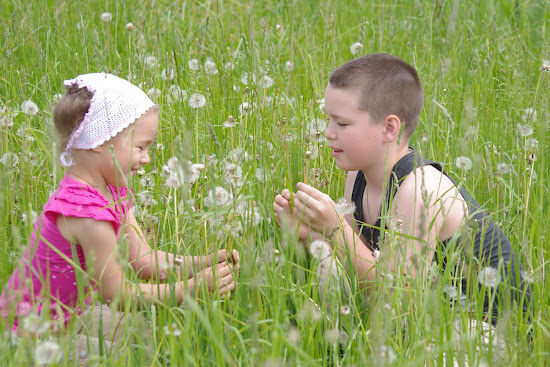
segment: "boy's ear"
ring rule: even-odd
[[[398,140],[400,134],[401,122],[399,118],[395,115],[388,115],[385,120],[385,126],[386,128],[384,134],[384,138],[385,142],[392,142]]]

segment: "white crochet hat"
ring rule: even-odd
[[[93,149],[108,141],[134,122],[155,105],[147,95],[139,88],[126,80],[122,79],[111,74],[101,73],[79,75],[75,79],[67,80],[63,82],[67,88],[75,84],[80,88],[85,88],[93,94],[88,111],[77,129],[71,134],[66,147],[60,158],[61,162],[64,166],[72,166],[72,149]]]

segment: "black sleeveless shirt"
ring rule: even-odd
[[[468,206],[469,220],[470,238],[462,240],[468,247],[479,269],[489,266],[495,269],[500,269],[501,279],[506,280],[510,286],[512,299],[523,308],[526,315],[530,307],[530,288],[524,280],[524,270],[517,256],[503,232],[464,188],[460,188],[459,191]],[[374,227],[363,223],[363,197],[367,183],[362,171],[358,172],[352,192],[352,200],[356,208],[354,216],[360,227],[360,234],[364,238],[366,245],[372,249],[380,249],[380,231],[382,224],[382,218],[389,208],[397,190],[407,176],[417,168],[427,165],[431,165],[447,177],[456,185],[456,182],[449,177],[438,163],[423,159],[415,150],[410,148],[410,152],[398,161],[392,170],[384,199],[382,203],[380,212]],[[442,270],[444,270],[447,262],[446,255],[452,245],[461,244],[461,237],[452,236],[451,238],[438,242],[434,261],[440,264]],[[500,312],[502,297],[495,297],[492,315],[488,315],[490,303],[489,296],[487,293],[484,304],[484,313],[494,325]],[[465,278],[462,282],[462,290],[464,293],[467,287]],[[526,289],[525,296],[522,289]],[[498,289],[505,288],[499,285]]]

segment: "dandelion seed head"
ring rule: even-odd
[[[327,121],[323,119],[316,118],[312,118],[308,123],[306,128],[309,136],[315,141],[319,141],[322,140],[323,136],[323,132],[326,130],[327,126]]]
[[[165,186],[166,186],[169,188],[179,188],[181,185],[181,181],[178,173],[176,172],[170,172],[166,178],[165,182]]]
[[[288,341],[291,343],[295,345],[297,345],[300,343],[301,335],[299,329],[293,326],[291,326],[288,331],[287,336]]]
[[[331,255],[331,250],[330,246],[327,242],[320,240],[316,240],[312,242],[311,242],[309,246],[309,251],[312,256],[316,259],[318,260],[322,260],[326,258]]]
[[[203,107],[206,103],[206,97],[203,95],[199,93],[193,93],[189,98],[189,103],[190,107],[197,109]]]
[[[105,12],[101,14],[101,20],[106,23],[110,23],[112,20],[112,14],[109,12]]]
[[[497,172],[501,175],[505,175],[511,173],[511,168],[509,164],[502,162],[503,163],[498,163],[496,167]]]
[[[198,59],[190,59],[188,62],[188,66],[190,70],[195,70],[193,71],[199,70],[200,66],[200,63]]]
[[[379,261],[381,253],[380,252],[378,249],[375,249],[373,252],[373,256],[375,261]]]
[[[19,157],[16,153],[12,152],[8,152],[3,155],[0,159],[0,163],[4,166],[10,169],[16,168],[18,166],[19,162]]]
[[[533,138],[529,138],[527,139],[526,140],[525,145],[528,150],[537,150],[539,145],[539,143],[537,139]]]
[[[524,270],[521,270],[520,274],[521,280],[522,278],[524,282],[532,284],[534,283],[534,278],[533,273],[530,273]]]
[[[34,353],[35,361],[38,366],[46,366],[54,363],[58,363],[62,357],[62,352],[60,346],[56,343],[52,341],[44,341],[36,348]]]
[[[455,161],[455,165],[458,169],[466,171],[470,170],[473,166],[472,160],[470,158],[463,156],[458,156]]]
[[[533,108],[526,108],[522,116],[522,120],[526,123],[532,121],[533,123],[537,122],[537,111]]]
[[[248,85],[249,79],[249,74],[247,73],[243,73],[240,78],[241,83],[244,85]]]
[[[219,186],[214,189],[209,191],[208,196],[204,198],[204,203],[206,207],[211,207],[214,205],[220,206],[224,206],[230,203],[232,199],[232,195],[224,188]]]
[[[342,197],[343,198],[340,198],[336,204],[335,209],[337,213],[341,216],[353,215],[355,212],[355,208],[356,210],[354,203],[351,202]]]
[[[32,116],[38,115],[40,111],[36,103],[31,100],[27,100],[23,102],[21,106],[21,110],[27,115]]]
[[[239,111],[240,115],[244,116],[247,115],[250,111],[251,110],[250,106],[248,102],[243,102],[239,107]]]
[[[340,330],[336,328],[331,329],[327,330],[326,330],[323,336],[325,342],[329,344],[334,344],[338,343],[340,334]]]
[[[316,322],[320,320],[322,316],[321,312],[318,308],[313,302],[308,300],[299,311],[297,315],[297,318],[302,321],[307,322]]]
[[[359,54],[362,52],[364,47],[362,43],[358,42],[355,42],[350,46],[350,50],[351,52],[354,56]]]
[[[286,61],[285,66],[286,70],[289,72],[291,72],[294,68],[294,63],[291,61]]]
[[[213,59],[209,57],[205,62],[204,66],[205,68],[206,73],[211,74],[209,75],[214,75],[218,73],[217,65],[216,64],[213,60]]]
[[[145,57],[145,65],[150,68],[156,67],[158,65],[158,61],[156,57],[152,55],[149,55]]]
[[[21,218],[22,221],[24,225],[29,225],[35,223],[37,218],[37,212],[33,210],[31,210],[30,215],[30,219],[29,216],[27,213],[22,213]]]
[[[549,72],[550,70],[550,61],[548,60],[542,60],[542,62],[541,71],[545,72]]]
[[[490,267],[485,267],[479,271],[478,276],[478,282],[482,285],[487,286],[485,287],[495,288],[498,286],[501,281],[501,277],[497,269]]]
[[[522,137],[527,137],[533,134],[534,130],[531,126],[518,123],[516,127],[517,127],[518,134]]]
[[[131,22],[126,24],[126,28],[128,31],[132,31],[134,28],[133,22],[132,24]]]
[[[172,68],[166,68],[161,71],[161,78],[164,80],[172,80],[175,78],[176,74],[174,69]]]
[[[185,101],[187,98],[187,92],[177,85],[171,85],[169,88],[169,92],[167,98],[168,102],[181,101]]]
[[[235,127],[237,123],[236,122],[234,118],[230,115],[227,120],[223,124],[223,126],[227,128],[231,128]]]
[[[261,81],[261,84],[263,88],[269,88],[274,85],[274,80],[269,76],[268,75],[264,75]]]
[[[233,62],[226,62],[224,65],[225,70],[229,71],[233,71],[235,68],[235,66]]]
[[[343,316],[349,316],[351,311],[351,309],[349,305],[345,305],[340,307],[340,314]]]
[[[147,93],[150,98],[154,100],[158,100],[161,96],[162,95],[161,91],[157,88],[152,88],[148,89]]]

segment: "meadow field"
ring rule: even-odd
[[[160,107],[160,130],[152,149],[152,162],[132,182],[136,195],[135,211],[152,245],[181,254],[203,254],[223,248],[239,249],[242,264],[236,289],[228,300],[213,296],[186,302],[184,306],[171,303],[138,311],[130,304],[124,310],[141,316],[144,322],[123,321],[124,347],[118,354],[104,351],[90,365],[123,366],[379,366],[504,365],[540,366],[548,364],[550,347],[550,286],[545,270],[549,260],[550,220],[550,125],[548,103],[550,70],[550,3],[544,0],[430,1],[282,1],[227,0],[183,1],[147,0],[129,1],[3,0],[0,9],[0,243],[0,283],[3,288],[28,242],[36,216],[63,176],[65,170],[58,162],[52,108],[64,90],[62,81],[88,72],[111,72],[140,86]],[[351,297],[329,291],[322,300],[317,290],[317,259],[306,252],[290,229],[280,230],[273,217],[272,200],[278,191],[306,181],[337,200],[343,196],[345,173],[336,167],[323,134],[327,119],[323,109],[324,91],[331,71],[347,60],[372,52],[387,52],[403,58],[418,70],[425,92],[425,106],[410,144],[426,158],[437,161],[469,191],[503,229],[522,260],[532,291],[532,320],[513,308],[504,311],[497,330],[506,338],[505,348],[477,348],[483,337],[480,330],[465,331],[453,339],[451,330],[457,318],[466,324],[470,314],[477,314],[488,287],[470,295],[470,309],[448,306],[446,286],[457,280],[447,273],[409,279],[385,271],[388,261],[379,261],[378,284],[367,300],[350,273]],[[42,332],[40,338],[22,338],[7,332],[0,333],[0,362],[1,366],[75,366],[67,346],[75,331],[57,335],[40,319],[24,326]],[[388,231],[382,252],[387,260],[399,242],[399,233]]]

